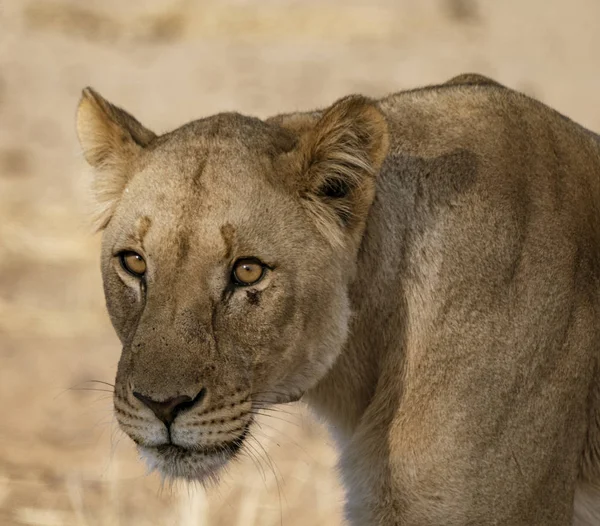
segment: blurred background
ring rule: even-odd
[[[234,110],[259,116],[325,106],[346,94],[358,92],[376,97],[395,91],[443,81],[461,72],[478,71],[534,96],[591,129],[600,131],[600,2],[596,0],[383,0],[364,2],[345,0],[209,0],[205,1],[41,0],[0,0],[0,525],[76,526],[163,525],[192,526],[219,525],[339,525],[343,496],[335,473],[335,453],[325,429],[300,406],[276,417],[264,417],[256,434],[259,440],[248,458],[231,467],[219,489],[163,484],[155,474],[147,475],[130,441],[119,432],[112,416],[110,392],[82,390],[98,387],[87,380],[113,381],[120,350],[105,312],[99,269],[99,236],[92,234],[87,215],[90,174],[80,153],[74,130],[74,115],[81,88],[90,84],[111,101],[129,110],[155,132],[167,131],[187,121],[221,111]]]

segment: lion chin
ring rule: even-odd
[[[187,449],[171,444],[166,444],[156,447],[138,446],[138,451],[141,457],[148,467],[150,472],[156,471],[165,479],[195,481],[205,484],[215,484],[218,480],[220,472],[238,453],[227,449],[217,452],[205,452],[201,450]]]
[[[242,448],[249,429],[247,429],[235,440],[207,448],[188,448],[171,443],[167,443],[157,446],[150,446],[138,445],[137,449],[141,457],[148,467],[150,472],[159,472],[163,478],[172,480],[181,479],[199,482],[206,485],[218,482],[220,471],[236,457]]]

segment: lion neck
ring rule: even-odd
[[[349,289],[349,297],[353,312],[347,341],[340,355],[326,376],[303,398],[318,415],[326,420],[335,439],[341,444],[348,442],[356,432],[359,425],[366,422],[365,414],[377,413],[379,418],[392,418],[390,396],[399,400],[401,387],[398,379],[402,377],[402,341],[404,337],[404,294],[403,290],[404,250],[410,206],[405,192],[401,192],[393,180],[381,173],[378,194],[372,206],[358,257],[356,279]],[[390,210],[398,214],[398,218],[390,218]],[[390,411],[381,411],[382,407],[390,407]]]

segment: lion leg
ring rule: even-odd
[[[387,432],[382,424],[371,421],[372,429],[368,432],[369,420],[365,419],[359,438],[351,442],[344,451],[341,464],[344,481],[348,491],[346,514],[351,525],[460,526],[479,524],[494,524],[500,526],[569,526],[574,523],[573,498],[575,502],[575,526],[592,526],[598,510],[598,491],[588,486],[580,488],[574,498],[582,433],[581,425],[569,430],[571,423],[567,418],[559,425],[544,426],[542,415],[547,413],[542,404],[535,404],[538,417],[532,412],[515,417],[510,403],[501,411],[494,409],[497,418],[493,423],[483,418],[471,421],[470,409],[462,403],[451,412],[438,398],[410,411],[399,411]],[[486,411],[477,399],[473,412]],[[522,424],[525,419],[531,420],[529,429]],[[488,433],[497,433],[493,439]]]
[[[341,465],[345,484],[349,488],[347,514],[352,525],[457,526],[492,524],[499,526],[572,526],[576,497],[578,526],[597,524],[583,521],[597,511],[597,491],[588,486],[575,494],[588,427],[589,392],[592,381],[592,349],[595,343],[589,329],[595,313],[584,301],[569,305],[571,316],[563,316],[563,306],[557,301],[543,312],[550,322],[543,327],[535,317],[522,318],[516,301],[510,313],[520,317],[516,320],[502,319],[490,310],[473,324],[474,313],[465,311],[472,319],[456,320],[451,329],[432,317],[430,325],[416,319],[414,334],[409,334],[403,365],[399,353],[389,358],[375,396],[352,440],[344,448]],[[403,386],[393,380],[402,377]],[[448,309],[438,311],[449,317]]]

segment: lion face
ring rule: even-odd
[[[361,98],[345,99],[300,130],[283,122],[266,122],[234,114],[224,114],[193,122],[160,138],[91,90],[86,90],[78,109],[78,131],[86,158],[97,170],[95,183],[103,233],[102,270],[107,307],[114,327],[123,345],[115,384],[114,405],[119,425],[136,443],[149,465],[165,475],[206,481],[243,448],[257,410],[266,406],[298,399],[325,375],[345,344],[350,314],[347,292],[355,273],[355,260],[368,209],[373,198],[374,178],[387,149],[387,129],[384,118],[372,104]]]

